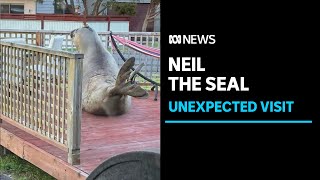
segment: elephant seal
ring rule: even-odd
[[[136,97],[147,97],[148,93],[138,85],[129,80],[133,76],[137,73],[136,71],[132,72],[131,69],[135,63],[135,59],[131,58],[127,60],[120,69],[112,55],[105,49],[99,36],[93,29],[87,26],[73,30],[70,35],[75,45],[80,53],[84,54],[83,65],[82,97],[82,106],[83,110],[96,115],[107,115],[111,116],[124,114],[130,109],[131,103],[131,96]]]

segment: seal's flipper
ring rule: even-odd
[[[116,82],[116,86],[126,82],[126,81],[130,76],[132,66],[133,67],[135,63],[135,59],[136,58],[132,57],[125,61],[125,62],[122,66],[118,74]],[[130,73],[128,73],[129,71]]]
[[[139,64],[137,68],[132,72],[129,78],[132,83],[134,81],[136,76],[142,68],[144,65],[144,63],[140,63],[142,64]]]
[[[147,91],[142,88],[140,88],[142,87],[136,84],[131,84],[129,81],[124,88],[120,90],[122,94],[132,96],[132,97],[147,98],[149,95]]]
[[[135,97],[139,97],[143,98],[148,97],[148,92],[142,88],[138,85],[131,82],[130,79],[134,77],[142,67],[144,65],[143,64],[138,66],[138,67],[132,74],[131,68],[134,66],[135,62],[135,58],[133,57],[131,57],[123,64],[118,74],[115,86],[110,92],[110,95],[127,95]]]

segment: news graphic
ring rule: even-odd
[[[259,98],[258,96],[254,98],[242,98],[240,94],[244,92],[250,96],[251,91],[256,91],[254,82],[248,83],[247,80],[253,73],[243,76],[207,76],[215,73],[207,64],[211,63],[213,60],[209,58],[207,53],[205,56],[183,56],[183,52],[181,56],[169,56],[166,60],[166,65],[168,69],[168,74],[166,78],[169,88],[166,88],[169,92],[176,93],[175,100],[168,99],[165,106],[169,115],[187,113],[189,114],[196,113],[202,118],[212,112],[212,119],[203,119],[183,120],[175,119],[165,120],[165,123],[289,123],[312,123],[312,119],[295,119],[281,118],[276,119],[277,115],[283,113],[282,117],[288,116],[295,111],[299,111],[296,106],[295,102],[295,98]],[[169,46],[184,45],[181,49],[185,47],[198,45],[207,46],[219,46],[219,40],[217,43],[215,35],[169,35]],[[269,119],[265,119],[261,116],[253,120],[248,119],[244,121],[241,117],[230,120],[224,119],[223,115],[216,115],[218,113],[222,114],[227,113],[258,113],[274,113],[273,118]],[[219,96],[221,93],[221,98],[210,98],[202,99],[194,93],[193,98],[184,96],[179,97],[179,93],[187,93],[191,95],[191,93],[201,92],[209,96]],[[222,93],[236,94],[241,100],[231,98],[227,98],[228,94],[222,98]],[[214,58],[215,51],[212,51],[210,58]],[[215,119],[215,116],[222,117],[222,119]],[[278,86],[274,85],[274,88],[279,88]],[[219,62],[215,65],[219,66]],[[203,115],[202,113],[207,113]]]
[[[318,156],[318,149],[314,142],[318,141],[319,133],[319,123],[316,115],[318,111],[315,105],[316,88],[314,88],[316,73],[314,59],[315,46],[312,44],[314,24],[308,17],[312,17],[312,10],[305,14],[298,13],[306,6],[292,3],[258,3],[254,5],[250,3],[221,2],[210,5],[201,3],[181,4],[163,2],[161,51],[161,126],[162,174],[164,179],[176,179],[170,175],[175,175],[180,179],[240,179],[268,177],[273,180],[276,173],[285,179],[291,178],[294,173],[306,179],[307,173],[303,173],[306,168],[313,174],[313,166],[308,161],[314,161]]]
[[[262,112],[291,112],[294,101],[261,101],[257,102],[253,101],[169,101],[169,112],[211,112],[209,111],[217,112],[255,112],[258,108],[262,110]],[[205,77],[206,86],[205,84],[205,90],[210,92],[213,91],[249,91],[249,87],[245,87],[245,77],[240,77],[240,81],[238,82],[236,77],[230,77],[227,81],[227,77]],[[169,57],[169,71],[181,71],[186,72],[195,71],[199,72],[201,71],[205,71],[205,68],[201,67],[201,57],[177,57],[175,60],[173,57]],[[202,91],[201,82],[202,78],[201,76],[195,77],[185,77],[168,77],[168,80],[171,81],[171,91]],[[165,121],[169,123],[173,121]]]

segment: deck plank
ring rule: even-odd
[[[151,94],[151,97],[147,99],[139,99],[133,98],[132,108],[128,113],[120,116],[111,117],[97,116],[84,112],[82,115],[81,148],[80,159],[81,157],[81,164],[74,167],[77,167],[88,173],[92,171],[105,160],[110,158],[116,155],[131,151],[156,149],[160,149],[160,101],[154,101]]]

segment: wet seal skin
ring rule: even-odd
[[[114,58],[104,47],[101,40],[96,32],[91,28],[87,26],[73,30],[70,34],[79,52],[84,54],[83,67],[82,97],[82,104],[83,110],[96,115],[107,115],[111,116],[124,114],[131,108],[131,97],[129,96],[143,98],[148,97],[147,91],[131,81],[138,71],[131,72],[131,68],[135,65],[135,60],[133,57],[128,59],[122,66],[120,70]]]

